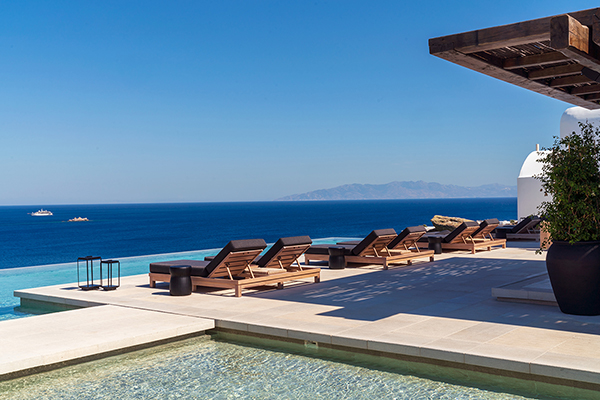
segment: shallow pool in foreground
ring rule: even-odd
[[[529,398],[520,396],[468,387],[357,365],[352,365],[329,359],[323,359],[214,340],[205,336],[51,371],[0,383],[0,399],[242,399],[485,399],[500,400]]]

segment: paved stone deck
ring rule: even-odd
[[[386,271],[377,266],[336,270],[323,269],[321,283],[298,283],[281,290],[245,291],[242,298],[234,298],[231,291],[209,290],[183,297],[170,297],[166,285],[149,288],[146,274],[123,278],[121,288],[112,292],[84,292],[68,285],[63,285],[18,291],[16,295],[24,299],[82,306],[106,305],[91,308],[10,321],[0,322],[0,334],[3,338],[13,336],[11,344],[1,341],[0,354],[14,346],[12,354],[25,360],[39,357],[41,347],[56,348],[58,354],[69,354],[81,347],[77,340],[62,340],[60,334],[91,320],[85,313],[106,310],[108,318],[112,312],[148,313],[151,322],[138,323],[137,319],[124,317],[119,329],[113,329],[111,334],[125,338],[136,334],[134,329],[170,329],[181,324],[181,332],[200,331],[208,319],[218,328],[365,350],[378,351],[471,369],[481,368],[546,382],[556,382],[596,390],[600,387],[600,317],[569,316],[561,313],[556,306],[503,302],[492,297],[491,290],[545,272],[544,256],[536,255],[534,247],[520,244],[472,255],[462,251],[441,255],[434,262],[416,262],[411,266],[399,266]],[[54,324],[56,336],[50,340],[45,332],[32,327],[38,322],[42,325]],[[39,341],[40,345],[29,349],[24,342]],[[8,371],[3,357],[0,363],[0,371]],[[21,330],[28,332],[27,338],[14,335]],[[88,347],[97,342],[91,334]],[[18,359],[12,358],[12,366],[19,366]],[[101,329],[90,325],[88,330]]]

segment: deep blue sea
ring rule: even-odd
[[[79,257],[89,255],[100,256],[105,259],[216,248],[221,248],[232,239],[263,238],[269,243],[286,236],[308,235],[312,238],[337,237],[365,237],[372,229],[395,228],[398,232],[408,226],[424,224],[431,225],[430,219],[436,214],[474,219],[497,218],[501,220],[515,219],[517,214],[517,198],[487,198],[483,199],[442,199],[408,200],[284,202],[181,203],[175,204],[69,205],[43,206],[53,212],[53,216],[35,217],[28,214],[41,208],[36,206],[0,206],[0,269],[73,262]],[[66,222],[73,217],[87,217],[90,222]]]

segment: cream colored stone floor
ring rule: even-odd
[[[242,298],[235,298],[230,291],[206,291],[183,297],[170,297],[166,284],[150,289],[145,275],[122,278],[122,287],[113,292],[83,292],[72,286],[64,285],[18,291],[17,295],[23,298],[82,306],[109,305],[34,317],[0,323],[0,334],[3,338],[18,332],[20,327],[43,320],[56,326],[56,336],[46,346],[51,347],[60,341],[60,330],[69,331],[71,324],[84,324],[86,311],[106,308],[108,318],[113,310],[151,313],[157,327],[183,326],[182,331],[197,329],[208,320],[221,328],[410,356],[431,362],[449,362],[471,368],[483,367],[518,374],[529,379],[551,380],[555,378],[583,385],[600,385],[600,318],[563,315],[556,306],[500,302],[491,297],[491,289],[543,272],[545,268],[544,255],[535,255],[535,249],[521,244],[510,248],[479,252],[475,256],[463,251],[441,255],[433,262],[416,262],[411,266],[401,266],[385,271],[376,266],[338,270],[322,269],[322,283],[300,282],[280,290],[245,291]],[[137,319],[123,320],[123,331],[117,330],[111,334],[127,336],[128,329],[136,330]],[[25,338],[13,338],[15,347],[26,353]],[[36,357],[40,348],[34,348],[23,359]],[[14,345],[1,342],[0,353]],[[46,336],[41,331],[35,340],[44,341]],[[196,328],[191,328],[194,318],[201,322]],[[60,345],[61,352],[70,351],[67,346]],[[1,360],[0,371],[7,370]]]

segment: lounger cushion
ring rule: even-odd
[[[261,267],[266,266],[279,251],[286,246],[307,245],[313,243],[309,236],[297,236],[295,237],[291,237],[281,238],[263,255],[255,262]]]
[[[235,240],[231,241],[219,252],[215,258],[210,261],[206,267],[207,276],[225,259],[228,254],[232,252],[236,252],[254,250],[264,250],[267,246],[266,242],[262,239],[247,239],[245,240]]]
[[[391,229],[384,229],[374,230],[357,245],[352,249],[352,255],[359,255],[370,245],[378,238],[382,236],[391,235],[396,235],[396,230],[389,228]]]
[[[329,247],[335,246],[336,247],[344,247],[344,255],[352,255],[352,250],[355,246],[342,246],[331,244],[321,244],[317,245],[311,245],[311,247],[304,253],[307,254],[313,254],[328,255],[329,253]]]
[[[427,232],[426,227],[422,225],[418,226],[414,226],[405,228],[393,241],[388,244],[388,249],[392,249],[394,248],[400,243],[410,234],[419,232],[423,232],[423,233]]]
[[[487,227],[491,225],[499,225],[499,220],[496,218],[491,218],[493,219],[488,219],[484,220],[480,223],[480,227],[472,234],[473,237],[477,235],[480,232]]]
[[[193,260],[173,260],[175,261],[162,262],[150,263],[150,272],[152,273],[171,274],[169,269],[171,266],[184,265],[189,265],[192,267],[191,272],[191,276],[198,276],[205,277],[209,274],[206,271],[206,267],[209,263],[205,261]]]
[[[446,236],[444,237],[443,242],[446,243],[450,243],[465,230],[466,228],[476,226],[480,226],[474,221],[465,221]]]

